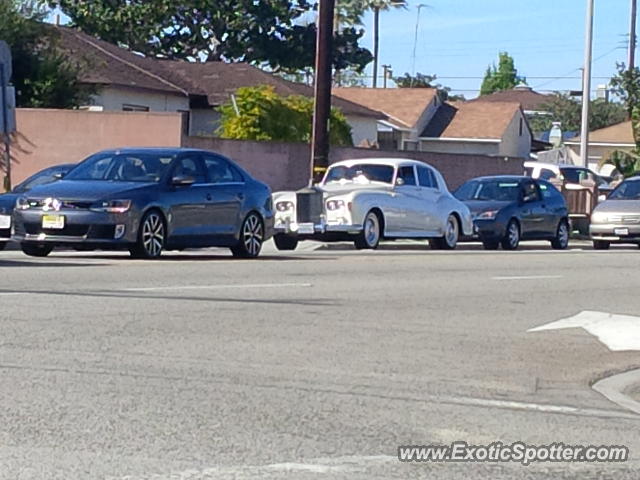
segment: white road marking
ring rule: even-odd
[[[640,369],[634,370],[611,376],[603,379],[595,383],[592,388],[603,395],[611,401],[622,407],[632,411],[640,415],[640,403],[624,393],[629,388],[640,383]]]
[[[309,283],[275,283],[271,284],[243,284],[211,285],[191,285],[169,286],[147,287],[129,288],[118,290],[121,291],[137,292],[146,291],[157,291],[180,290],[202,290],[225,289],[255,289],[278,288],[307,288],[313,285]]]
[[[561,275],[534,275],[530,276],[500,276],[492,277],[492,280],[499,281],[508,281],[529,280],[533,280],[556,279],[560,279],[565,278]]]
[[[534,328],[528,330],[528,332],[534,332],[572,328],[582,328],[599,339],[599,341],[612,351],[640,350],[640,317],[614,314],[604,312],[590,311],[584,311],[574,316],[553,322]]]

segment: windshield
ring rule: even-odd
[[[609,195],[608,199],[621,200],[636,200],[640,199],[640,180],[634,180],[632,181],[626,181],[622,183]]]
[[[330,168],[325,179],[325,184],[334,183],[359,183],[366,184],[374,182],[390,184],[393,182],[394,168],[389,165],[359,164],[349,167],[342,165]]]
[[[92,180],[138,182],[158,182],[162,177],[175,156],[158,153],[114,153],[108,154],[99,154],[91,157],[84,161],[66,175],[64,180]]]
[[[462,201],[476,200],[483,201],[518,201],[520,190],[520,184],[516,182],[489,180],[491,181],[471,181],[464,184],[454,193],[455,197]]]
[[[67,169],[60,168],[62,169],[48,169],[40,172],[36,174],[14,188],[14,192],[18,193],[22,193],[32,189],[37,186],[47,184],[52,182],[58,180],[58,175],[64,173]]]

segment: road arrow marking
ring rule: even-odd
[[[582,328],[599,339],[609,350],[614,351],[640,350],[640,317],[614,314],[604,312],[588,311],[584,311],[574,316],[527,330],[529,332],[534,332],[572,328]]]

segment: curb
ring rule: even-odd
[[[640,384],[640,369],[636,369],[608,377],[601,380],[592,385],[593,389],[604,396],[611,401],[622,407],[640,415],[640,402],[633,399],[624,393],[627,390],[633,385]]]

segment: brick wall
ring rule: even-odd
[[[229,140],[199,137],[183,137],[183,146],[213,150],[228,156],[240,164],[256,178],[269,184],[273,190],[296,189],[306,186],[309,175],[309,167],[310,149],[308,145],[271,142],[260,142]],[[341,148],[331,148],[330,163],[351,158],[410,158],[426,162],[438,169],[444,176],[450,189],[454,189],[467,180],[476,176],[499,174],[523,174],[523,159],[476,155],[445,154],[425,152],[384,151],[360,148]]]

